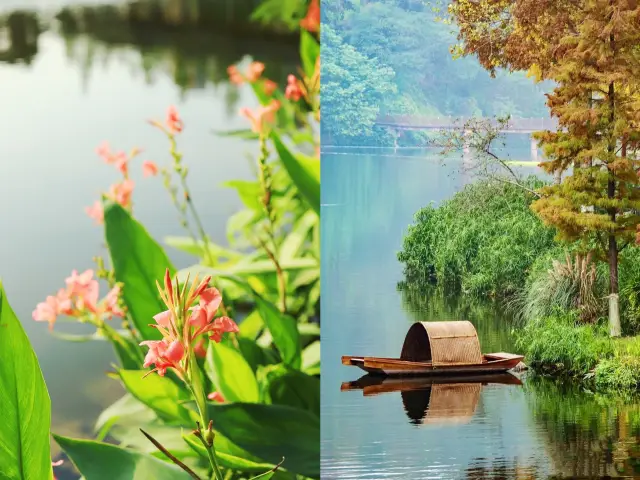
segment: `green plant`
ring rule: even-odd
[[[530,267],[538,256],[553,247],[553,230],[543,226],[529,208],[533,196],[519,187],[495,180],[486,180],[469,185],[438,207],[428,206],[418,212],[403,241],[403,247],[397,258],[403,263],[407,282],[418,283],[437,283],[475,294],[505,297],[515,292],[524,285]],[[532,188],[542,185],[541,181],[531,177],[526,183]]]
[[[319,117],[319,44],[311,32],[301,31],[301,71],[290,75],[286,88],[279,90],[273,81],[262,76],[264,65],[254,61],[244,73],[236,65],[228,67],[232,83],[250,83],[261,106],[254,110],[241,109],[252,128],[227,134],[257,140],[256,181],[236,180],[226,184],[237,191],[246,208],[228,220],[229,247],[218,245],[208,236],[188,186],[189,171],[178,143],[184,124],[177,110],[171,106],[164,121],[150,121],[169,141],[170,162],[164,166],[146,160],[142,165],[145,176],[162,178],[188,236],[168,238],[166,243],[196,257],[197,263],[183,270],[174,268],[165,250],[133,216],[134,184],[129,174],[140,151],[114,152],[104,143],[97,152],[123,176],[86,212],[99,224],[103,224],[110,262],[96,256],[96,270],[73,271],[63,288],[38,305],[33,314],[35,320],[48,322],[54,336],[73,341],[108,340],[113,346],[118,362],[109,375],[128,392],[100,415],[95,426],[95,441],[53,436],[86,479],[131,478],[134,474],[149,478],[282,479],[319,478],[319,229],[320,187],[317,124]],[[50,410],[43,390],[32,395],[43,411],[41,425],[33,431],[39,446],[34,459],[45,474],[17,478],[46,478],[52,476],[48,438]],[[60,316],[96,327],[91,335],[62,334],[53,328]],[[7,347],[0,352],[2,363],[16,370]],[[10,410],[22,429],[34,420]],[[20,334],[15,330],[0,340],[20,344]],[[318,9],[309,12],[303,26],[312,29]],[[110,291],[100,299],[100,279],[108,285]],[[19,439],[8,439],[10,447],[20,452]]]
[[[573,257],[566,251],[564,262],[551,258],[551,267],[546,270],[532,270],[523,289],[515,294],[513,298],[508,301],[509,310],[515,313],[518,319],[523,322],[535,319],[545,318],[560,312],[578,310],[580,322],[591,323],[597,320],[604,312],[605,305],[603,300],[605,288],[602,275],[598,273],[596,265],[592,260],[592,254],[583,255],[577,252]],[[544,259],[546,264],[550,258],[545,256]]]
[[[528,364],[535,368],[579,376],[584,376],[593,370],[600,359],[613,356],[614,348],[612,341],[607,338],[605,330],[599,325],[576,325],[578,314],[574,313],[532,321],[521,330],[517,332],[517,347],[525,353]]]

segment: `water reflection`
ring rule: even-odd
[[[355,381],[343,382],[341,386],[341,391],[361,390],[364,396],[372,396],[399,391],[404,410],[412,425],[466,424],[471,420],[476,410],[483,386],[491,384],[514,385],[522,385],[520,379],[511,373],[482,375],[446,377],[388,377],[376,376],[367,374]]]
[[[42,28],[37,15],[33,12],[23,11],[16,11],[4,15],[0,15],[0,62],[12,64],[19,63],[30,65],[38,52],[38,38],[42,31]]]
[[[142,73],[145,82],[151,84],[161,75],[169,75],[182,92],[220,86],[228,84],[227,66],[241,62],[247,57],[258,58],[266,64],[265,75],[282,85],[286,82],[287,75],[296,71],[298,59],[295,41],[286,36],[271,39],[240,36],[237,29],[231,33],[218,27],[212,28],[210,24],[220,17],[219,12],[198,6],[196,2],[179,1],[173,2],[148,1],[123,5],[107,5],[76,7],[65,7],[51,18],[34,11],[16,11],[0,16],[0,62],[31,64],[39,53],[38,41],[43,32],[54,32],[65,40],[67,57],[81,69],[82,78],[87,79],[95,66],[104,64],[118,57],[136,71]],[[238,97],[236,88],[230,88],[225,92],[229,109],[235,108]],[[230,24],[241,18],[240,12],[234,12],[227,17]],[[220,2],[205,2],[206,6]],[[221,2],[231,5],[235,2]],[[137,56],[131,56],[132,49]]]

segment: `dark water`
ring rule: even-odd
[[[475,324],[484,351],[516,351],[510,324],[498,307],[489,303],[419,291],[398,291],[396,285],[402,278],[402,266],[395,260],[404,234],[416,211],[430,202],[438,203],[452,196],[467,181],[454,166],[443,167],[431,151],[380,152],[378,156],[352,150],[338,154],[322,154],[322,276],[323,302],[322,463],[323,479],[369,478],[446,479],[633,478],[640,477],[640,404],[600,396],[524,375],[521,384],[487,383],[457,380],[455,384],[413,386],[414,390],[401,392],[384,385],[368,385],[363,390],[341,391],[341,384],[357,380],[364,372],[340,364],[340,355],[398,356],[408,327],[416,320],[468,319]]]
[[[221,138],[212,132],[246,128],[248,123],[236,113],[240,107],[257,105],[250,88],[228,85],[226,71],[227,65],[256,58],[267,65],[266,75],[280,81],[296,69],[297,45],[192,29],[188,31],[148,24],[142,28],[124,21],[114,22],[112,9],[103,7],[87,16],[92,20],[81,28],[50,20],[53,9],[46,14],[9,12],[0,19],[0,102],[1,106],[0,231],[3,237],[0,252],[0,273],[11,304],[24,325],[44,371],[53,405],[53,431],[60,434],[88,436],[99,411],[122,394],[117,382],[105,378],[113,357],[109,345],[101,343],[69,343],[50,337],[45,324],[33,322],[30,315],[36,304],[61,287],[72,269],[93,268],[92,256],[106,253],[101,245],[103,232],[84,214],[84,207],[92,204],[119,176],[96,156],[94,148],[107,139],[115,149],[129,150],[136,145],[144,150],[138,162],[149,158],[162,165],[169,165],[168,146],[163,135],[146,123],[147,118],[163,118],[167,107],[173,103],[181,113],[186,127],[178,142],[191,173],[189,181],[194,199],[209,235],[218,243],[226,245],[226,221],[242,207],[234,190],[221,186],[225,180],[252,177],[253,167],[246,155],[255,153],[257,146],[235,138]],[[142,178],[140,164],[134,164],[134,212],[156,239],[184,234],[160,178]],[[184,254],[169,251],[177,267],[185,267],[196,261]],[[56,330],[82,332],[78,325],[56,324]]]

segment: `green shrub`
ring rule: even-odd
[[[609,359],[605,358],[598,363],[595,369],[595,376],[594,376],[596,387],[600,389],[633,390],[637,389],[640,385],[640,358],[636,356],[624,355]]]
[[[592,323],[606,314],[607,275],[603,270],[604,265],[595,263],[591,255],[573,254],[568,250],[561,253],[560,249],[553,249],[534,263],[531,269],[525,286],[507,302],[508,310],[512,312],[517,320],[525,323],[532,320],[549,317],[559,312],[578,311],[580,320],[584,323]]]
[[[614,351],[614,346],[604,327],[600,325],[580,325],[576,324],[578,317],[577,311],[568,315],[552,317],[542,320],[532,321],[517,333],[517,347],[525,354],[527,363],[535,369],[548,370],[574,375],[585,375],[593,370],[600,359],[613,357]]]
[[[525,283],[530,266],[542,254],[554,246],[554,230],[543,225],[529,207],[534,198],[531,194],[517,186],[494,180],[486,180],[469,185],[438,207],[428,206],[418,211],[404,239],[402,251],[398,255],[399,261],[404,264],[406,280],[412,283],[437,283],[475,294],[504,297],[520,289]],[[532,176],[526,182],[528,188],[534,189],[544,185],[541,181]]]

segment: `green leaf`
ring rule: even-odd
[[[291,317],[280,312],[275,306],[258,295],[254,294],[255,300],[262,319],[273,337],[273,341],[280,352],[282,358],[284,363],[294,368],[300,368],[301,364],[301,350],[299,334],[296,321]]]
[[[122,292],[124,302],[132,316],[134,324],[144,339],[160,339],[160,334],[157,330],[149,326],[153,321],[153,316],[167,309],[157,291],[156,280],[161,282],[164,276],[167,267],[172,275],[175,271],[165,252],[140,223],[133,219],[129,213],[118,204],[112,203],[105,208],[105,234],[110,253],[116,280],[124,284]]]
[[[319,341],[313,342],[304,349],[302,353],[302,369],[305,373],[310,374],[315,374],[317,370],[319,372],[321,357],[321,345]]]
[[[299,371],[280,366],[268,372],[267,376],[269,397],[274,404],[286,405],[309,411],[319,417],[320,415],[320,382],[319,378],[308,375]]]
[[[251,473],[273,468],[273,464],[257,462],[233,455],[216,449],[217,460],[222,467]],[[208,455],[200,440],[196,439],[192,434],[183,434],[182,436],[184,440],[194,452],[203,458],[207,459]]]
[[[165,244],[176,249],[197,257],[201,258],[205,257],[206,251],[205,243],[201,240],[196,241],[189,237],[169,236],[164,239]],[[217,259],[238,260],[243,258],[243,254],[216,244],[209,240],[208,245],[210,255]]]
[[[259,139],[259,134],[255,133],[250,129],[237,129],[239,130],[221,131],[214,131],[213,133],[218,136],[223,137],[232,137],[239,138],[247,140],[255,140]]]
[[[198,418],[195,412],[185,407],[184,403],[192,400],[187,391],[178,387],[172,380],[154,373],[144,377],[149,371],[136,371],[120,370],[119,374],[126,389],[138,400],[152,409],[161,417],[170,422],[177,422],[183,425],[193,426]]]
[[[235,444],[260,458],[268,462],[276,464],[285,458],[284,466],[288,471],[313,478],[319,478],[320,472],[319,458],[320,454],[320,419],[310,412],[286,406],[245,403],[232,403],[234,404],[209,405],[209,412],[216,429]]]
[[[238,335],[237,340],[239,348],[243,356],[249,364],[253,372],[255,373],[259,366],[279,363],[280,360],[274,350],[263,348],[257,344],[255,340],[239,336]]]
[[[264,323],[260,314],[258,310],[253,310],[239,325],[240,335],[249,339],[254,340],[256,339],[259,333],[264,327]]]
[[[19,321],[9,304],[2,284],[0,281],[0,412],[2,416],[0,423],[0,472],[3,479],[14,480],[47,480],[52,478],[51,455],[49,434],[51,421],[51,403],[37,358]]]
[[[220,266],[227,274],[244,275],[255,275],[267,273],[272,273],[276,271],[273,261],[269,260],[260,260],[247,264],[238,264],[227,267]],[[283,271],[290,271],[303,270],[309,268],[313,268],[318,266],[318,261],[313,258],[298,258],[292,259],[283,260],[280,266]]]
[[[257,181],[233,180],[222,183],[225,186],[235,188],[241,200],[246,207],[254,211],[262,211],[263,207],[260,201],[262,194],[262,190],[260,185]]]
[[[294,225],[292,230],[286,237],[280,247],[280,261],[286,264],[286,261],[294,259],[299,256],[311,229],[318,224],[319,217],[313,211],[308,211],[301,217],[300,217]]]
[[[217,344],[211,342],[207,351],[206,370],[216,390],[222,394],[226,401],[231,402],[259,402],[259,388],[253,370],[242,354],[230,346],[222,343]]]
[[[284,144],[276,133],[272,132],[270,135],[278,153],[279,157],[292,180],[302,195],[318,215],[320,214],[320,162],[318,159],[301,155],[294,156]]]
[[[314,73],[316,61],[320,53],[320,46],[316,39],[307,31],[301,28],[300,49],[300,54],[304,72],[307,77],[312,77]]]
[[[134,424],[138,427],[143,424],[147,424],[157,418],[156,414],[151,409],[128,393],[103,410],[99,416],[94,427],[94,431],[98,432],[97,436],[100,441],[108,434],[111,428],[116,424]]]
[[[149,455],[121,448],[113,445],[87,440],[75,439],[54,435],[55,440],[70,458],[80,473],[88,480],[191,480],[191,476],[178,467]]]

